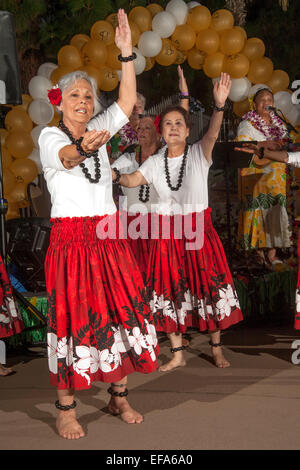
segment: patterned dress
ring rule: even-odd
[[[273,248],[284,248],[290,246],[290,236],[288,216],[286,208],[286,164],[273,162],[262,168],[257,168],[252,162],[250,167],[241,169],[239,181],[239,196],[241,203],[241,208],[239,220],[238,237],[238,241],[240,248],[248,250],[252,249]],[[272,119],[273,112],[271,115],[272,124],[269,128],[264,121],[253,111],[244,116],[238,128],[237,137],[237,141],[275,141],[283,140],[287,137],[284,125],[277,119]]]

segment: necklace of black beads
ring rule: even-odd
[[[65,125],[62,120],[60,120],[58,126],[69,138],[74,146],[75,145],[77,150],[79,154],[86,158],[94,157],[95,169],[95,178],[93,178],[86,167],[84,163],[80,163],[79,165],[83,171],[84,175],[90,182],[95,184],[99,182],[101,178],[101,173],[100,160],[98,156],[98,150],[93,152],[89,153],[84,152],[81,146],[81,143],[84,137],[80,137],[77,141],[73,136],[70,131]]]
[[[172,186],[168,165],[168,149],[167,147],[164,153],[164,158],[165,174],[167,183],[169,188],[173,191],[178,191],[182,185],[183,177],[185,169],[188,151],[189,150],[189,146],[190,145],[186,144],[184,152],[183,158],[179,172],[178,181],[176,186]]]
[[[148,202],[150,197],[150,187],[147,183],[146,185],[142,185],[140,186],[139,195],[139,200],[144,203]],[[141,147],[138,154],[138,163],[140,167],[142,163],[141,158]],[[144,196],[144,188],[146,189],[145,194]]]

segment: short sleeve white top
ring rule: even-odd
[[[288,161],[287,163],[292,165],[296,167],[300,167],[300,152],[292,152],[288,153]]]
[[[181,187],[178,191],[172,191],[168,186],[166,179],[164,161],[164,152],[149,157],[139,169],[148,183],[152,184],[156,190],[159,198],[158,203],[151,208],[152,212],[156,212],[163,215],[182,214],[183,215],[194,212],[200,212],[208,208],[208,186],[207,182],[209,169],[213,161],[207,161],[202,150],[201,141],[190,146],[187,157],[185,170]],[[183,155],[172,158],[168,158],[168,166],[171,182],[173,186],[177,185],[179,173],[183,158]]]
[[[90,183],[83,173],[79,165],[69,170],[64,167],[58,155],[60,150],[71,142],[67,135],[57,127],[46,127],[41,133],[39,138],[40,156],[43,168],[44,174],[51,197],[52,206],[51,211],[51,217],[83,217],[109,214],[113,214],[116,210],[112,195],[112,178],[110,165],[105,144],[100,148],[98,152],[101,168],[101,180],[97,183]],[[107,129],[112,136],[129,120],[116,102],[103,113],[91,120],[88,125],[88,130],[98,130]],[[94,158],[88,158],[83,162],[93,178],[95,175],[95,169]]]
[[[158,195],[152,183],[149,187],[149,200],[144,203],[139,200],[140,186],[134,188],[130,188],[122,187],[122,190],[125,197],[121,202],[121,208],[133,214],[140,213],[146,213],[151,212],[151,206],[158,203]],[[120,156],[111,166],[113,168],[117,168],[121,174],[130,174],[134,172],[139,169],[139,165],[136,159],[136,152],[132,153],[126,153]],[[143,191],[143,197],[146,193],[145,187]]]

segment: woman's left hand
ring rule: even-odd
[[[188,93],[188,88],[187,83],[182,69],[179,65],[177,68],[179,80],[179,89],[181,93]]]
[[[123,9],[119,9],[118,14],[118,25],[115,32],[115,42],[116,46],[120,49],[123,56],[127,56],[132,54],[132,45],[131,30],[128,21],[127,15]]]
[[[221,73],[220,79],[219,81],[215,83],[213,91],[214,98],[216,106],[221,107],[223,107],[229,94],[231,86],[231,79],[229,75],[225,73]]]

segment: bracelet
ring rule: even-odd
[[[258,158],[261,159],[265,158],[264,157],[264,147],[260,147],[259,152]]]
[[[219,112],[223,112],[225,109],[225,105],[222,107],[218,107],[215,103],[213,106],[213,109]]]
[[[121,175],[120,171],[116,168],[112,168],[116,174],[117,176],[115,180],[113,182],[114,184],[118,184],[119,181],[121,177]]]
[[[121,62],[127,62],[135,60],[137,57],[136,53],[134,51],[131,56],[124,57],[120,54],[119,56],[118,54],[118,60]]]
[[[189,99],[189,95],[186,95],[180,94],[180,99]]]
[[[86,158],[95,157],[98,155],[98,150],[95,151],[90,153],[86,153],[82,148],[81,145],[81,141],[82,143],[83,138],[81,138],[77,141],[76,142],[76,149],[79,155],[80,155]]]
[[[189,92],[180,92],[181,95],[185,96],[189,96]]]

